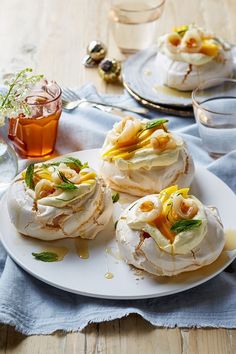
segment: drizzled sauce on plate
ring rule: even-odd
[[[88,259],[89,257],[89,253],[88,240],[79,238],[75,239],[75,246],[77,255],[82,259]]]
[[[114,274],[110,272],[106,272],[108,273],[104,273],[106,274],[104,275],[106,279],[112,279],[114,276]]]
[[[163,85],[155,85],[153,88],[155,92],[160,93],[167,95],[178,97],[189,98],[191,98],[191,91],[179,91],[168,87]]]
[[[230,251],[232,250],[236,250],[236,230],[232,229],[229,229],[225,231],[225,237],[226,241],[225,245],[224,250]]]

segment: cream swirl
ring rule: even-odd
[[[103,177],[110,187],[116,190],[138,196],[142,196],[148,194],[157,193],[162,189],[170,185],[177,183],[182,186],[186,186],[190,184],[193,177],[194,167],[193,162],[181,137],[174,133],[168,131],[167,119],[157,119],[151,120],[145,119],[139,120],[133,117],[124,117],[121,122],[115,124],[112,130],[108,132],[101,153],[102,161],[100,170]]]
[[[131,117],[125,117],[120,123],[116,124],[112,130],[108,133],[102,149],[102,158],[106,161],[113,161],[119,170],[136,170],[142,168],[144,168],[148,170],[156,166],[168,166],[174,163],[178,160],[179,152],[184,146],[182,138],[172,133],[168,132],[167,124],[167,120],[156,120],[156,123],[160,122],[160,124],[153,124],[153,128],[149,128],[151,122],[146,119],[141,120]],[[122,147],[120,144],[122,141]]]
[[[206,235],[206,226],[207,222],[204,208],[199,200],[192,196],[187,196],[188,188],[186,189],[178,190],[176,186],[168,188],[172,193],[166,198],[162,198],[162,195],[150,195],[141,199],[133,204],[133,207],[127,212],[127,224],[131,229],[148,233],[155,241],[159,248],[170,254],[186,254],[196,247]],[[195,228],[191,228],[191,225],[196,225],[193,223],[185,222],[185,231],[183,225],[183,231],[176,233],[172,229],[174,225],[181,220],[195,220],[199,221],[199,226]],[[146,211],[143,207],[146,204],[152,205],[152,210]]]
[[[34,185],[34,188],[27,188],[26,191],[29,195],[39,205],[53,206],[59,208],[65,207],[77,199],[82,197],[91,192],[95,188],[96,184],[97,174],[90,168],[81,166],[81,170],[78,166],[73,166],[73,161],[68,158],[67,162],[62,162],[50,165],[40,164],[34,167],[34,173],[33,171],[32,181]],[[25,177],[27,172],[23,172],[23,177]]]
[[[8,208],[13,223],[19,232],[39,239],[50,240],[71,237],[94,238],[99,231],[103,229],[109,220],[112,212],[112,202],[110,190],[106,186],[102,178],[98,177],[95,171],[90,168],[87,163],[82,164],[80,160],[66,156],[62,161],[48,163],[44,164],[30,165],[12,185],[9,190],[8,195]]]

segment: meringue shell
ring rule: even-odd
[[[201,65],[196,65],[190,64],[186,62],[174,60],[159,51],[157,54],[155,62],[158,69],[158,74],[163,85],[182,91],[189,91],[193,90],[204,82],[212,79],[219,78],[219,83],[221,78],[231,77],[233,73],[233,61],[231,51],[224,52],[224,61],[219,61],[213,60],[205,64]],[[205,87],[211,87],[213,84],[209,84]],[[215,81],[213,85],[216,85]]]
[[[101,173],[104,179],[111,188],[118,191],[141,197],[149,194],[158,193],[163,189],[173,184],[177,184],[181,187],[185,187],[191,184],[194,174],[194,166],[193,161],[187,150],[185,145],[180,151],[177,161],[168,166],[154,166],[148,169],[143,167],[134,170],[130,169],[123,170],[119,169],[116,163],[103,160],[101,163]]]
[[[160,248],[152,237],[146,238],[140,244],[141,231],[131,229],[126,222],[127,213],[130,208],[130,205],[121,215],[117,225],[116,233],[116,237],[121,256],[127,263],[157,276],[173,276],[183,272],[192,271],[214,262],[218,258],[224,247],[225,241],[223,228],[216,215],[208,207],[204,206],[203,207],[207,222],[205,226],[205,230],[204,237],[199,238],[199,243],[190,251],[179,254],[172,254]]]
[[[43,205],[39,203],[35,207],[35,202],[31,194],[25,185],[24,180],[18,176],[9,188],[7,198],[8,209],[11,221],[19,232],[25,235],[40,239],[49,241],[58,239],[79,237],[88,239],[92,239],[106,226],[110,219],[112,212],[112,200],[110,191],[102,178],[97,178],[95,186],[86,194],[75,200],[63,207],[58,207],[47,205]]]

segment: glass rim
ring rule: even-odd
[[[235,115],[236,112],[235,110],[235,113],[222,113],[212,110],[206,108],[201,106],[201,105],[197,100],[196,95],[199,90],[204,90],[204,88],[203,86],[207,83],[221,80],[221,82],[222,84],[226,82],[231,82],[236,84],[236,79],[226,78],[218,77],[220,78],[216,78],[205,81],[199,86],[195,88],[192,92],[192,99],[193,107],[195,104],[198,108],[207,112],[219,115],[224,115],[231,116]],[[212,87],[208,87],[208,89],[214,88],[214,86]]]
[[[56,82],[52,81],[51,82],[59,89],[59,93],[55,96],[57,97],[51,98],[53,99],[46,101],[48,102],[36,103],[28,103],[27,101],[27,105],[30,106],[40,106],[45,105],[51,103],[55,101],[59,98],[60,98],[61,94],[62,94],[62,90],[61,88]]]
[[[112,5],[112,7],[118,9],[119,11],[133,13],[150,12],[159,8],[163,6],[166,1],[167,0],[160,0],[160,3],[157,5],[152,7],[145,10],[146,9],[140,10],[134,10],[136,9],[131,10],[119,7],[116,5]]]

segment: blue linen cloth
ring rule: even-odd
[[[15,264],[7,255],[0,242],[0,322],[15,326],[17,330],[27,335],[36,334],[48,334],[58,330],[70,331],[81,330],[89,323],[107,321],[123,317],[133,313],[139,314],[153,325],[171,327],[215,327],[236,328],[236,261],[231,265],[228,272],[223,272],[213,279],[202,285],[182,293],[154,299],[138,300],[105,300],[76,295],[52,287],[32,277]],[[81,108],[71,113],[63,112],[60,122],[56,149],[59,154],[85,149],[101,147],[106,133],[119,118],[92,108]],[[169,118],[170,130],[176,130],[183,135],[196,162],[205,166],[225,182],[236,192],[236,150],[217,160],[213,160],[203,149],[194,118],[182,118],[173,116]],[[99,96],[95,88],[90,84],[77,91],[82,97],[98,99],[122,105],[136,106],[136,102],[126,93],[120,96],[107,95]],[[164,115],[153,111],[149,113],[150,118]],[[20,170],[26,165],[27,160],[20,160]]]

